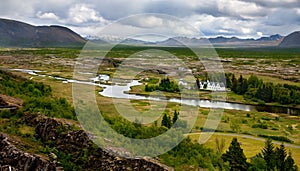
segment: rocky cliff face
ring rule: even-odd
[[[51,162],[36,155],[26,153],[18,149],[10,142],[9,138],[5,135],[0,133],[0,170],[7,171],[12,171],[16,170],[23,171],[51,171],[56,170],[56,168],[55,164]]]
[[[67,154],[71,154],[74,159],[74,163],[84,163],[81,168],[84,170],[128,170],[143,171],[148,170],[161,171],[172,170],[174,169],[165,166],[154,160],[146,159],[147,158],[129,159],[115,156],[110,154],[98,147],[91,141],[86,133],[82,130],[72,130],[72,126],[62,121],[57,119],[49,118],[42,116],[28,115],[26,118],[26,122],[36,127],[35,131],[37,136],[44,144],[49,146],[53,146],[57,149]],[[82,156],[86,156],[83,160]]]

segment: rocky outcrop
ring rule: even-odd
[[[18,149],[12,144],[7,136],[1,133],[0,134],[0,170],[3,171],[12,171],[16,170],[23,171],[51,171],[56,170],[55,164],[51,162],[36,155],[30,154],[22,151]]]
[[[25,120],[30,124],[36,127],[35,131],[38,138],[44,143],[49,146],[53,146],[64,153],[71,155],[74,160],[73,162],[76,164],[82,163],[82,170],[127,170],[142,171],[148,170],[159,171],[174,170],[162,164],[157,161],[152,159],[143,158],[129,159],[112,155],[112,154],[105,151],[97,146],[92,142],[84,130],[73,130],[71,125],[60,120],[46,117],[42,116],[28,115]]]

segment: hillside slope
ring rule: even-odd
[[[285,37],[282,42],[281,42],[279,46],[282,47],[300,47],[300,31],[296,31],[298,32],[294,32]]]
[[[21,22],[17,21],[4,19],[0,19],[0,46],[5,47],[70,47],[81,46],[87,41],[76,33],[69,29],[65,27],[59,26],[35,26]]]

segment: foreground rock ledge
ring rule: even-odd
[[[55,164],[47,160],[42,158],[39,156],[33,154],[29,154],[18,149],[11,143],[8,137],[4,134],[0,133],[0,170],[3,171],[13,171],[17,170],[21,171],[25,170],[26,171],[52,171],[56,170],[56,168]]]
[[[88,160],[82,167],[83,170],[121,170],[144,171],[168,171],[173,169],[162,164],[158,161],[153,159],[143,158],[130,159],[116,156],[109,153],[96,146],[89,138],[85,131],[81,130],[72,130],[72,125],[60,119],[51,118],[35,114],[26,114],[24,118],[27,125],[35,127],[36,136],[45,146],[54,147],[59,150],[76,158],[88,154]],[[58,169],[54,162],[48,160],[34,154],[29,154],[18,149],[13,144],[5,134],[0,133],[0,171],[8,170],[11,171],[17,170],[21,171],[25,170],[34,171],[63,170],[63,168]]]

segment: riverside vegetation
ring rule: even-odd
[[[63,85],[59,82],[48,78],[42,78],[34,77],[35,81],[31,81],[23,78],[29,76],[22,74],[17,74],[22,76],[17,76],[8,72],[1,71],[1,94],[6,94],[15,97],[23,99],[23,107],[13,114],[9,111],[5,110],[1,112],[1,131],[11,135],[20,137],[29,144],[27,151],[42,154],[47,154],[51,152],[59,154],[65,154],[64,158],[59,159],[63,166],[68,170],[79,170],[84,163],[78,163],[74,162],[74,156],[59,151],[53,147],[44,147],[41,141],[34,136],[34,128],[24,123],[22,118],[24,113],[29,112],[37,112],[52,117],[65,118],[76,123],[76,116],[70,104],[70,98],[71,92],[69,84]],[[241,163],[241,167],[254,170],[280,169],[283,166],[292,170],[298,169],[293,163],[299,162],[298,153],[293,151],[288,147],[278,146],[266,141],[274,147],[270,153],[272,157],[264,157],[265,155],[263,151],[244,158],[234,159],[227,158],[229,153],[237,153],[242,155],[237,140],[233,139],[228,151],[216,150],[221,148],[217,146],[200,145],[191,138],[187,138],[172,150],[165,154],[159,156],[160,161],[179,170],[194,170],[198,168],[206,168],[209,170],[233,170],[237,167],[230,162]],[[299,144],[298,138],[298,118],[279,114],[277,115],[261,112],[247,112],[226,110],[217,131],[222,132],[231,132],[249,134],[256,136],[260,135],[272,137],[278,136],[287,137],[293,140],[294,144]],[[113,105],[109,99],[99,96],[97,98],[106,120],[114,130],[128,137],[137,138],[142,138],[153,137],[167,131],[176,119],[175,115],[180,115],[180,111],[176,110],[179,107],[174,104],[168,104],[166,112],[158,119],[156,123],[148,125],[134,124],[118,116],[116,111],[110,109]],[[32,67],[29,69],[35,69],[46,70],[50,68],[46,61],[51,60],[53,67],[49,72],[51,74],[56,74],[60,76],[71,76],[71,71],[66,64],[73,61],[72,58],[76,57],[77,50],[47,50],[31,50],[29,55],[27,50],[22,50],[19,60],[20,64],[17,64],[21,67]],[[273,83],[272,93],[278,89],[282,96],[280,102],[277,95],[272,94],[271,101],[264,97],[259,97],[257,91],[264,91],[269,83],[259,79],[266,76],[257,75],[257,86],[252,86],[250,77],[256,77],[250,75],[241,79],[231,82],[237,82],[237,91],[233,94],[228,96],[237,100],[241,100],[249,99],[255,102],[263,103],[263,101],[290,105],[293,99],[295,105],[297,105],[296,99],[290,97],[289,103],[284,103],[287,97],[293,91],[296,96],[298,90],[288,86],[299,84],[285,80],[283,81],[288,85]],[[193,132],[200,132],[208,112],[208,109],[200,109],[199,116],[194,127]],[[112,57],[126,56],[126,53],[131,54],[135,52],[137,48],[128,49],[123,47],[108,55]],[[183,58],[188,59],[188,51],[179,48],[172,51]],[[41,60],[31,63],[27,66],[22,63],[22,59],[27,60],[24,56],[34,58],[41,58]],[[136,104],[136,107],[144,111],[143,107],[149,105],[143,101],[132,101],[132,104]],[[241,83],[247,79],[247,92],[241,94]],[[13,56],[19,53],[18,50],[14,50],[12,55],[9,50],[1,52]],[[111,74],[113,69],[108,70],[107,68],[102,68],[102,73]],[[263,52],[265,60],[274,60],[267,57],[272,55],[267,52]],[[271,158],[272,163],[282,163],[279,165],[270,164],[267,158]],[[221,50],[223,54],[233,52],[228,50]],[[3,66],[14,67],[16,64],[6,64]],[[244,54],[236,54],[234,51],[233,56],[246,55]],[[171,89],[161,89],[157,88],[161,91],[167,91]],[[154,82],[159,83],[160,77],[157,81],[155,76]],[[231,81],[234,75],[228,75]],[[250,97],[246,93],[252,92]],[[265,97],[270,97],[267,92]],[[176,85],[172,86],[176,91]],[[266,145],[260,147],[265,149]],[[279,148],[284,149],[279,152]],[[263,126],[254,126],[257,124]],[[228,146],[224,144],[220,146]],[[53,51],[57,54],[50,52]]]

